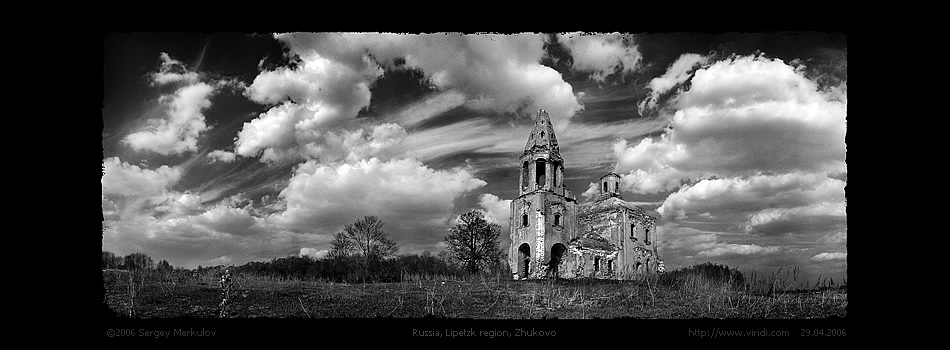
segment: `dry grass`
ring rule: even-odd
[[[828,280],[806,285],[796,281],[797,270],[786,270],[763,277],[751,276],[740,283],[728,275],[725,279],[696,274],[670,274],[642,276],[630,281],[570,280],[513,281],[502,276],[477,276],[463,279],[434,275],[403,275],[403,282],[351,284],[234,274],[226,305],[222,302],[222,289],[218,282],[220,276],[210,272],[203,276],[142,276],[137,283],[119,272],[104,271],[105,302],[118,315],[125,316],[130,309],[134,318],[218,317],[225,305],[228,317],[237,318],[415,318],[432,317],[487,319],[535,319],[548,318],[571,319],[611,318],[617,317],[675,319],[687,318],[796,319],[847,316],[847,288]]]

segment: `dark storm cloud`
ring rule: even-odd
[[[418,100],[427,94],[436,90],[429,80],[421,70],[409,68],[404,66],[386,67],[385,71],[382,76],[375,80],[370,88],[371,96],[369,106],[360,112],[359,117],[378,117],[398,107]]]

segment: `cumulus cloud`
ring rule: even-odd
[[[303,257],[306,256],[315,259],[321,259],[325,257],[329,254],[329,250],[325,249],[321,249],[305,247],[300,249],[299,256]]]
[[[286,187],[280,194],[286,205],[286,211],[268,217],[269,222],[296,232],[327,234],[338,232],[342,227],[368,215],[378,216],[385,224],[384,230],[392,233],[397,242],[420,243],[433,243],[442,237],[431,233],[443,231],[454,215],[454,199],[472,190],[484,186],[485,182],[472,176],[465,169],[434,170],[413,159],[394,159],[386,162],[373,158],[354,163],[326,164],[310,161],[300,164]]]
[[[279,106],[272,108],[255,119],[244,124],[243,128],[238,134],[235,144],[235,153],[247,157],[256,156],[259,152],[264,151],[264,159],[277,160],[290,156],[285,154],[290,150],[297,148],[295,125],[302,119],[307,117],[303,107],[288,102]]]
[[[354,132],[348,134],[344,141],[344,145],[349,151],[348,160],[355,161],[369,158],[380,155],[380,153],[400,143],[407,135],[406,130],[397,124],[393,123],[384,123],[373,127],[371,131],[366,131],[359,129]]]
[[[175,201],[184,207],[190,208],[194,208],[198,207],[201,203],[201,199],[199,195],[188,193],[184,193]]]
[[[220,161],[226,163],[233,162],[236,158],[236,153],[220,150],[215,150],[207,154],[207,157],[211,159],[212,162]]]
[[[198,137],[209,128],[206,124],[202,111],[211,106],[210,98],[214,91],[214,87],[205,83],[197,83],[179,89],[172,95],[164,95],[158,100],[166,109],[166,118],[149,120],[149,124],[146,129],[129,135],[124,139],[130,146],[137,150],[148,150],[167,155],[183,153],[187,151],[196,151]]]
[[[618,160],[614,171],[621,175],[624,189],[639,193],[655,193],[675,188],[682,184],[682,180],[694,175],[669,165],[681,163],[686,156],[686,150],[684,146],[675,144],[670,141],[670,132],[661,135],[658,141],[651,138],[644,138],[636,145],[628,148],[626,140],[618,140],[612,146],[614,155]]]
[[[180,168],[163,165],[155,170],[145,169],[122,161],[117,157],[111,157],[104,160],[103,165],[104,171],[101,181],[103,195],[144,196],[151,196],[161,194],[164,190],[178,181],[182,173]]]
[[[260,154],[262,161],[280,162],[313,159],[325,162],[331,162],[346,159],[356,161],[376,156],[387,149],[399,144],[406,136],[406,131],[399,125],[392,123],[385,123],[373,126],[367,126],[368,130],[361,128],[312,129],[301,125],[308,125],[307,119],[312,116],[306,108],[292,103],[286,103],[268,110],[258,118],[246,123],[237,138],[235,153],[244,156],[251,157]]]
[[[199,195],[188,193],[183,193],[175,191],[163,191],[161,195],[150,197],[150,203],[154,205],[147,208],[156,215],[165,216],[170,215],[174,217],[198,214],[204,211],[201,204],[201,199]]]
[[[642,57],[633,41],[632,36],[615,33],[607,34],[562,33],[557,36],[557,40],[570,51],[572,58],[572,69],[577,71],[590,72],[590,79],[600,82],[604,82],[607,76],[616,73],[626,74],[634,71],[639,67]]]
[[[768,172],[786,173],[800,171],[833,173],[846,171],[844,142],[847,105],[817,90],[817,85],[781,61],[752,56],[733,58],[718,62],[697,71],[691,80],[691,88],[677,97],[677,110],[670,120],[670,128],[658,139],[645,139],[630,148],[623,140],[613,146],[618,162],[614,171],[624,175],[625,190],[641,193],[657,192],[675,189],[686,179],[696,180],[714,175],[721,177],[745,176]]]
[[[503,232],[507,232],[507,228],[509,224],[510,208],[511,199],[501,199],[495,195],[488,193],[480,195],[479,200],[479,205],[485,213],[486,219],[490,222],[498,224],[502,226]]]
[[[232,265],[232,263],[233,259],[230,257],[226,255],[209,260],[211,261],[208,262],[212,265]]]
[[[297,67],[291,68],[282,67],[272,71],[266,71],[259,74],[245,92],[250,99],[260,103],[275,104],[288,100],[292,101],[308,109],[311,114],[308,119],[315,127],[342,119],[354,117],[358,111],[368,105],[370,97],[369,84],[383,73],[380,68],[372,68],[368,61],[361,67],[355,67],[328,59],[313,51],[297,52],[302,61]]]
[[[252,216],[247,208],[237,208],[224,205],[219,205],[206,211],[196,218],[196,223],[216,232],[226,233],[231,235],[244,236],[261,235],[266,234],[263,219]]]
[[[170,86],[176,89],[173,93],[161,95],[157,100],[165,116],[148,119],[143,128],[126,136],[123,141],[136,150],[145,150],[167,155],[184,153],[190,151],[197,151],[197,144],[199,137],[210,129],[205,120],[204,111],[212,106],[211,98],[222,89],[232,89],[241,90],[245,87],[239,80],[226,78],[222,79],[208,78],[189,69],[186,65],[163,52],[159,55],[162,62],[158,71],[151,74],[151,86]]]
[[[163,52],[159,56],[162,61],[159,71],[151,74],[152,80],[152,85],[161,85],[181,82],[191,84],[196,83],[199,78],[198,72],[189,71],[187,67],[181,62],[172,58],[167,53]]]
[[[245,95],[253,101],[274,105],[266,112],[244,125],[235,142],[235,153],[244,156],[260,156],[262,161],[287,161],[317,159],[325,162],[343,159],[357,160],[380,155],[383,149],[393,146],[407,136],[404,129],[432,112],[463,105],[473,110],[504,114],[528,113],[542,107],[548,111],[556,128],[563,129],[574,114],[583,109],[572,90],[556,70],[539,64],[544,55],[542,35],[533,34],[511,35],[477,35],[431,34],[414,35],[316,33],[278,35],[277,39],[286,44],[292,53],[300,57],[300,65],[262,72],[246,90]],[[417,106],[394,116],[394,120],[407,125],[367,125],[373,121],[355,119],[361,109],[367,108],[370,101],[370,86],[396,61],[407,68],[418,70],[440,91],[432,103]],[[424,115],[404,116],[407,111],[418,112],[420,107]],[[372,130],[372,138],[362,137],[362,130]],[[354,145],[361,137],[365,142]]]
[[[600,191],[597,183],[592,182],[588,184],[588,188],[581,194],[584,199],[588,201],[589,201],[595,198],[599,195]]]
[[[542,35],[534,34],[499,35],[426,34],[414,35],[341,34],[291,34],[277,36],[295,52],[308,52],[315,51],[333,59],[357,67],[363,66],[363,57],[368,54],[380,63],[389,64],[400,58],[407,67],[420,70],[441,90],[455,90],[465,95],[470,106],[505,112],[516,112],[520,109],[534,110],[543,107],[551,114],[553,120],[566,120],[583,107],[577,102],[570,84],[566,83],[556,71],[539,63],[544,55]]]
[[[842,261],[840,260],[847,261],[847,252],[825,252],[814,255],[811,260],[820,262],[825,261]]]
[[[368,57],[363,56],[361,66],[338,62],[322,56],[317,51],[299,49],[296,53],[301,59],[301,64],[292,68],[283,67],[275,70],[262,72],[245,91],[246,96],[256,102],[275,105],[256,119],[245,123],[235,142],[235,153],[250,157],[260,155],[263,161],[280,161],[318,158],[332,161],[346,155],[343,133],[361,109],[366,108],[370,101],[369,85],[382,74],[382,70],[370,62]]]

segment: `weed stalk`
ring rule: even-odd
[[[220,310],[219,317],[222,318],[228,318],[227,307],[228,303],[232,289],[232,277],[230,269],[226,269],[223,275],[222,273],[220,283],[222,300],[219,306]]]

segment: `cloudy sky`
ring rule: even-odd
[[[115,33],[103,38],[102,180],[103,250],[122,255],[138,252],[182,266],[237,264],[299,254],[321,257],[327,252],[331,235],[366,214],[380,217],[388,234],[400,244],[400,253],[436,252],[457,214],[478,208],[503,226],[503,246],[507,246],[508,202],[517,195],[518,160],[530,132],[534,112],[542,108],[550,113],[565,162],[565,180],[583,203],[595,191],[592,182],[611,170],[623,176],[623,196],[659,218],[660,254],[669,269],[709,261],[763,274],[790,267],[800,267],[804,280],[821,276],[846,277],[847,243],[846,185],[847,37],[833,33],[773,33],[715,34],[694,33],[422,34],[223,34]]]

